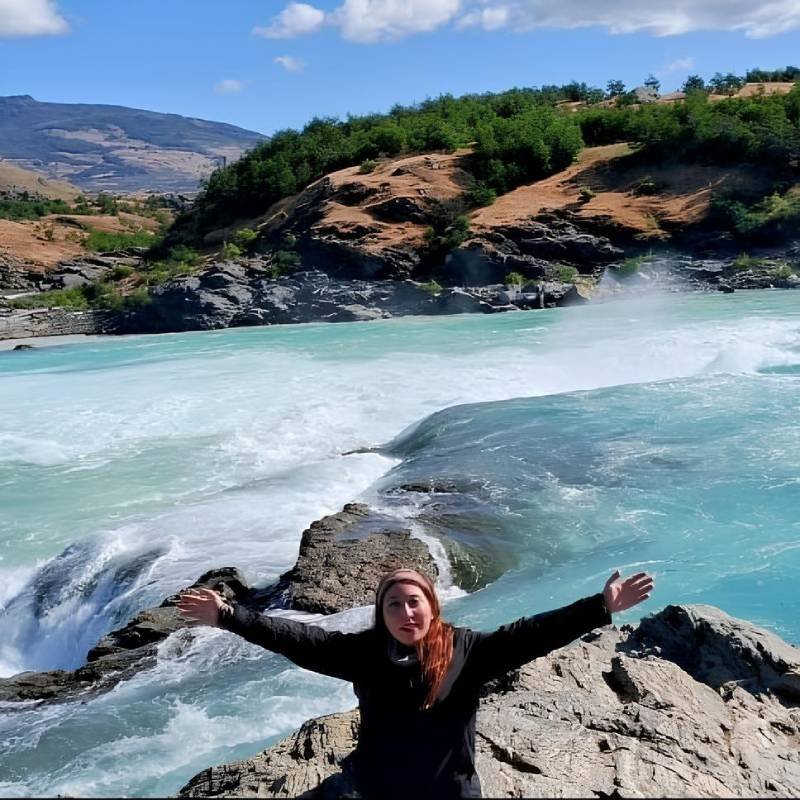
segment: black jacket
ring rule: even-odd
[[[391,658],[388,636],[372,629],[357,633],[330,632],[318,627],[287,619],[265,616],[237,605],[220,625],[256,644],[283,655],[300,667],[352,682],[359,701],[361,725],[354,761],[360,791],[367,797],[439,798],[480,797],[480,787],[475,770],[475,722],[480,690],[484,683],[566,644],[588,631],[611,622],[601,593],[559,609],[516,621],[488,634],[461,628],[455,628],[453,659],[433,707],[421,711],[426,692],[419,665],[413,660],[409,666]]]

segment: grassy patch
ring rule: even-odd
[[[774,267],[770,271],[770,277],[779,280],[786,280],[792,277],[796,274],[792,266],[788,263],[784,261],[780,261],[775,263]]]
[[[432,295],[438,294],[443,288],[434,278],[429,281],[424,283],[419,284],[419,288],[424,291]]]
[[[58,307],[70,310],[82,311],[90,309],[90,304],[83,287],[75,287],[68,289],[50,291],[8,300],[10,307],[18,309],[28,309]]]
[[[573,266],[560,264],[554,267],[552,273],[554,279],[563,283],[574,283],[580,272]]]
[[[125,295],[114,283],[96,282],[88,285],[61,290],[52,291],[15,299],[8,301],[12,308],[22,309],[51,308],[55,307],[73,311],[84,311],[94,309],[116,310],[136,308],[149,302],[150,298],[146,288],[142,287]]]
[[[751,256],[746,253],[741,253],[733,261],[731,265],[734,269],[743,271],[746,270],[759,269],[764,267],[765,263],[764,259]]]
[[[139,231],[128,233],[113,233],[91,229],[85,243],[87,248],[95,252],[121,252],[136,248],[150,248],[158,243],[159,237],[147,231]]]
[[[646,254],[627,258],[619,265],[614,268],[617,275],[621,277],[626,277],[638,273],[641,267],[645,264],[649,263],[652,259],[652,254]]]
[[[526,282],[526,278],[521,274],[517,272],[512,271],[505,276],[504,281],[505,285],[512,286],[522,286]]]

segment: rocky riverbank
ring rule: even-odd
[[[488,686],[478,716],[478,766],[486,796],[638,796],[656,793],[674,796],[790,796],[800,792],[800,652],[777,637],[712,607],[668,607],[634,627],[603,629]],[[272,587],[251,588],[236,568],[218,569],[201,576],[194,586],[208,586],[256,609],[282,608],[331,613],[370,603],[379,575],[401,564],[437,575],[437,568],[425,544],[363,504],[348,504],[342,511],[313,523],[302,535],[297,564]],[[358,733],[357,711],[310,720],[293,735],[249,760],[207,768],[181,789],[181,796],[337,797],[349,787],[339,765],[353,747]],[[102,638],[88,653],[86,664],[76,670],[27,673],[0,680],[0,699],[8,712],[50,702],[84,701],[155,665],[160,645],[170,636],[173,649],[187,647],[194,635],[178,616],[173,595]]]
[[[480,704],[476,731],[477,765],[485,797],[718,797],[737,796],[784,797],[800,793],[800,652],[768,633],[709,606],[670,606],[634,628],[610,628],[587,635],[577,643],[531,663],[488,688]],[[353,750],[358,732],[357,710],[311,720],[287,738],[253,758],[206,769],[194,777],[178,794],[182,797],[341,797],[354,788],[340,770],[343,759]]]
[[[293,272],[277,277],[274,251],[234,261],[214,261],[195,272],[152,288],[144,304],[112,310],[79,311],[55,307],[14,308],[0,297],[0,339],[71,334],[160,333],[288,323],[362,321],[410,315],[442,315],[540,309],[585,303],[587,299],[659,288],[670,291],[733,291],[752,288],[794,288],[800,286],[800,245],[767,249],[753,256],[725,252],[706,258],[664,246],[645,250],[628,242],[624,249],[568,217],[549,214],[477,232],[448,255],[432,280],[414,280],[406,276],[419,273],[419,251],[386,247],[362,252],[351,243],[348,258],[337,265],[335,254],[342,244],[330,229],[323,238],[312,225],[297,241],[300,264]],[[7,299],[26,295],[34,306],[36,294],[57,289],[73,289],[109,280],[119,266],[129,271],[142,267],[140,258],[108,255],[64,264],[52,272],[0,269],[0,289]],[[379,254],[392,261],[377,268],[374,263]],[[297,237],[303,232],[295,226],[289,233]],[[280,227],[275,234],[289,235]]]

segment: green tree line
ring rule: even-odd
[[[456,97],[446,95],[411,106],[395,106],[386,114],[352,116],[344,120],[315,118],[301,130],[281,130],[236,162],[212,173],[191,210],[179,217],[166,244],[197,243],[206,232],[261,213],[278,200],[296,193],[327,173],[344,167],[362,165],[365,173],[375,168],[377,159],[415,153],[473,148],[463,164],[474,176],[478,190],[470,196],[486,198],[558,171],[570,164],[583,146],[628,141],[652,158],[700,159],[715,162],[747,161],[786,169],[800,158],[800,89],[796,87],[791,93],[709,102],[705,92],[691,92],[685,101],[672,104],[647,103],[612,107],[596,103],[606,95],[601,89],[574,82],[563,87],[517,88],[504,92]],[[564,102],[578,99],[588,104],[576,112],[563,107]],[[775,73],[783,77],[796,74],[789,69]]]
[[[773,167],[782,170],[792,168],[800,157],[800,86],[790,92],[742,99],[731,98],[711,103],[703,93],[690,94],[683,102],[668,104],[646,104],[636,107],[608,108],[587,108],[577,115],[584,141],[588,146],[624,141],[636,143],[647,157],[657,159],[702,160],[711,163],[737,163],[746,162]]]

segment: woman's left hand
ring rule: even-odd
[[[654,578],[646,573],[639,573],[620,581],[620,573],[617,569],[610,577],[606,583],[603,592],[606,607],[610,613],[620,612],[628,609],[649,598],[654,585]]]

